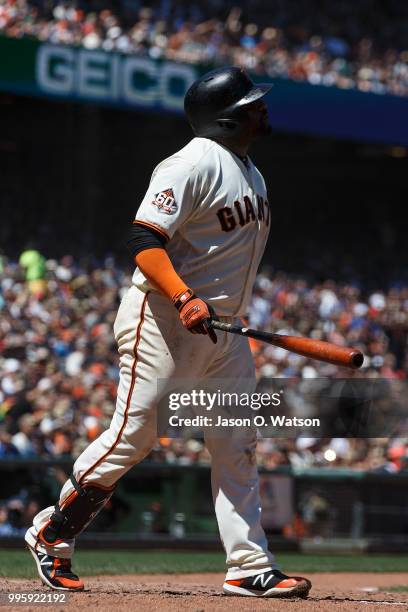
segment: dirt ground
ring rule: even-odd
[[[309,574],[313,587],[307,599],[282,600],[229,597],[222,594],[220,589],[224,574],[213,574],[101,576],[85,578],[85,592],[70,595],[68,604],[62,605],[49,604],[53,610],[74,610],[128,612],[135,610],[143,612],[157,611],[164,612],[180,611],[205,612],[236,610],[242,612],[285,610],[289,612],[312,611],[316,610],[334,612],[365,610],[374,611],[395,609],[408,611],[408,592],[388,592],[389,587],[408,586],[408,574],[340,573]],[[0,586],[0,593],[16,592],[50,592],[36,580],[5,579]],[[2,610],[39,610],[39,605],[24,606],[20,605],[13,607],[5,606],[2,598]]]

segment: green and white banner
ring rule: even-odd
[[[195,66],[166,61],[156,61],[149,58],[132,55],[125,55],[97,50],[87,50],[83,48],[49,44],[30,39],[19,40],[0,37],[0,89],[31,95],[42,95],[122,106],[155,107],[170,111],[182,111],[184,95],[189,86],[199,76],[199,70]]]

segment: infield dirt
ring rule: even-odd
[[[408,610],[408,592],[391,592],[393,587],[408,587],[408,573],[336,573],[308,574],[314,586],[307,599],[264,600],[252,598],[228,597],[221,594],[221,587],[224,575],[217,573],[199,574],[103,576],[85,578],[86,588],[84,592],[70,595],[68,604],[51,608],[61,610],[106,610],[118,612],[136,610],[145,612],[156,611],[162,612],[177,611],[206,612],[236,610],[248,612],[268,610],[284,610],[288,612],[313,611],[355,611],[364,609],[368,611],[391,610]],[[45,588],[37,580],[3,579],[0,592],[43,592]],[[26,606],[19,605],[18,609],[38,611],[39,606]],[[17,607],[2,606],[2,610],[16,610]]]

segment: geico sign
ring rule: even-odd
[[[38,86],[45,92],[56,95],[73,95],[81,98],[138,105],[153,106],[158,104],[170,110],[182,109],[185,92],[196,77],[195,69],[191,66],[167,62],[157,63],[147,58],[120,55],[101,51],[92,51],[44,44],[39,48],[36,59],[36,77]]]

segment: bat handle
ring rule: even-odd
[[[267,334],[254,329],[249,328],[222,322],[217,320],[211,320],[211,326],[215,329],[226,332],[251,338],[262,341],[269,341],[273,334]],[[269,335],[268,339],[266,339],[265,335]]]
[[[210,320],[210,326],[214,329],[227,332],[233,333],[245,336],[248,329],[239,326],[235,326],[229,323],[222,322],[215,319]]]

